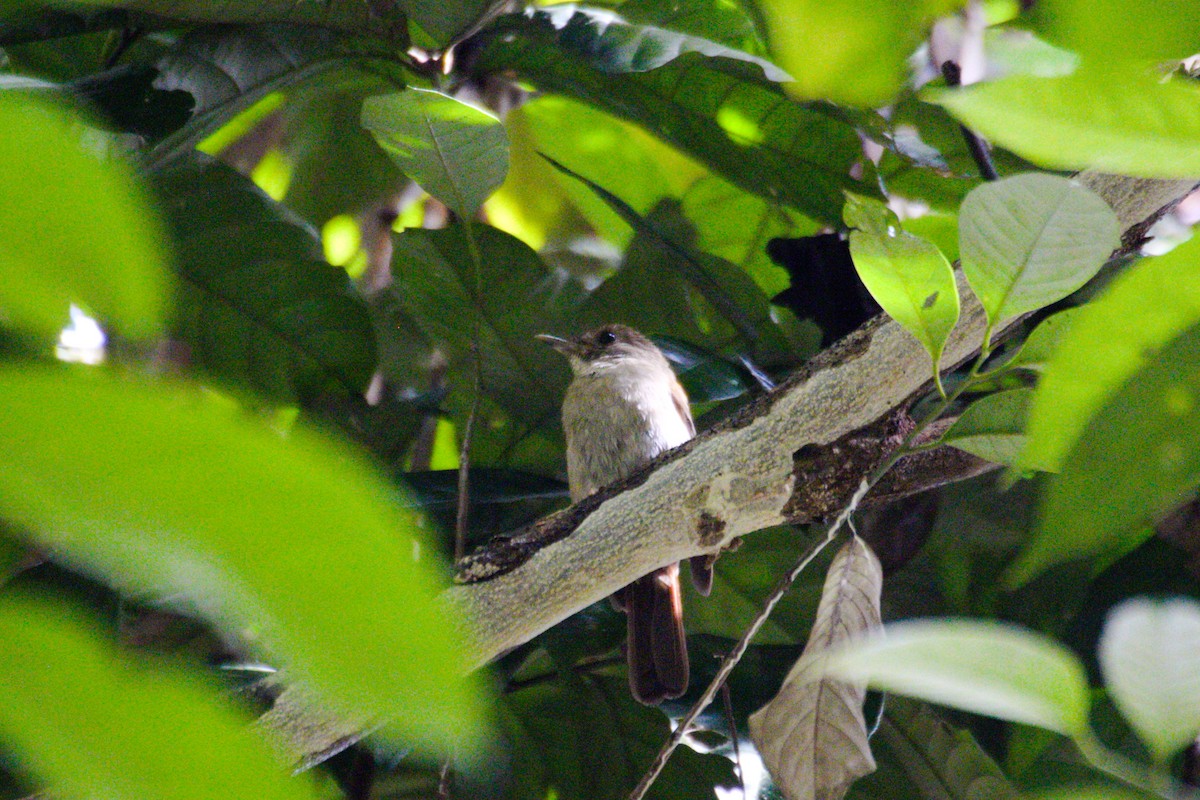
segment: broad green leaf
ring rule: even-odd
[[[547,157],[548,161],[560,171],[580,181],[601,198],[644,239],[650,259],[660,261],[675,271],[720,314],[744,341],[777,358],[789,348],[771,317],[768,299],[747,275],[733,265],[709,254],[697,252],[679,232],[679,226],[668,224],[679,220],[674,201],[663,201],[647,216],[640,215],[623,200],[603,187]],[[596,309],[605,307],[598,299],[604,297],[604,286],[589,298],[587,312],[592,313],[592,322],[602,324],[611,320],[595,318]]]
[[[1067,650],[1051,640],[1016,627],[994,622],[948,620],[897,623],[886,627],[883,636],[851,646],[842,653],[831,656],[828,673],[849,680],[866,680],[872,687],[1002,719],[1034,725],[1072,736],[1087,732],[1088,684],[1082,664]]]
[[[1033,393],[1032,389],[1020,388],[987,395],[971,404],[943,436],[942,442],[998,464],[1013,465],[1017,460],[1024,442],[1024,426]]]
[[[581,671],[577,677],[545,676],[506,694],[501,702],[500,725],[513,777],[512,795],[520,800],[542,800],[551,795],[563,800],[600,800],[627,796],[647,768],[671,729],[665,716],[657,710],[641,706],[631,699],[624,675],[600,674]],[[679,800],[708,796],[715,786],[731,787],[736,784],[731,761],[717,754],[703,755],[686,746],[678,749],[647,796],[659,800]]]
[[[231,632],[250,632],[269,657],[351,719],[364,723],[389,720],[411,743],[470,746],[480,735],[479,713],[472,687],[460,678],[466,663],[448,620],[435,607],[433,570],[428,554],[419,562],[420,540],[414,521],[398,508],[393,490],[357,456],[300,427],[285,440],[199,393],[165,383],[145,383],[91,370],[0,371],[0,440],[7,455],[0,467],[0,512],[69,564],[104,578],[121,591],[156,598],[178,597]]]
[[[1020,75],[959,89],[926,89],[921,96],[948,109],[954,116],[992,142],[1045,167],[1059,169],[1091,169],[1150,178],[1184,178],[1200,174],[1200,151],[1193,145],[1200,136],[1200,88],[1178,80],[1163,83],[1134,69],[1118,74],[1083,70],[1065,77],[1043,78]]]
[[[1057,176],[1036,173],[1016,176],[982,185],[966,196],[959,214],[960,248],[963,271],[975,294],[979,297],[991,323],[1044,307],[1070,294],[1094,276],[1120,242],[1120,225],[1108,204],[1093,192],[1067,179]]]
[[[436,50],[445,49],[464,35],[468,35],[476,24],[486,19],[487,15],[494,10],[496,4],[491,0],[446,0],[436,3],[429,3],[422,0],[397,0],[398,7],[406,14],[417,29],[412,31],[415,45]],[[403,22],[390,4],[384,12],[375,14],[386,18],[390,16]]]
[[[378,37],[400,47],[405,41],[405,18],[390,2],[386,13],[381,13],[375,5],[354,0],[322,0],[314,3],[291,0],[231,0],[217,4],[204,0],[84,0],[84,4],[96,6],[114,6],[163,18],[196,23],[231,24],[252,24],[264,28],[263,23],[287,23]]]
[[[1086,58],[1111,62],[1121,60],[1149,62],[1179,60],[1200,52],[1200,25],[1194,4],[1188,0],[1159,0],[1151,4],[1130,0],[1094,0],[1084,3],[1067,0],[1049,0],[1033,5],[1026,17],[1037,32],[1051,41],[1082,53]],[[1145,65],[1131,65],[1130,69],[1138,69]]]
[[[67,321],[70,303],[75,303],[127,338],[149,338],[162,332],[170,288],[160,222],[126,165],[115,159],[103,161],[83,146],[83,124],[63,107],[17,93],[0,93],[0,222],[9,233],[0,247],[0,324],[32,329],[52,343]]]
[[[564,359],[533,336],[557,328],[560,316],[551,304],[557,288],[550,271],[533,251],[516,239],[488,226],[472,224],[473,246],[461,224],[440,230],[409,229],[393,236],[392,296],[426,339],[439,349],[447,360],[452,402],[460,402],[463,423],[474,389],[473,341],[477,324],[479,329],[478,347],[483,393],[514,419],[525,425],[556,426],[562,397],[569,375]],[[471,253],[474,247],[480,255],[477,266]]]
[[[717,0],[627,0],[618,6],[620,15],[631,22],[651,25],[700,37],[749,53],[758,54],[765,52],[765,47],[752,12],[742,7]]]
[[[844,213],[846,224],[853,229],[850,235],[850,249],[858,275],[884,311],[918,339],[931,356],[934,373],[938,371],[942,349],[959,316],[959,297],[953,271],[945,257],[933,244],[901,229],[897,220],[883,204],[872,199],[848,196]]]
[[[1193,239],[1164,255],[1143,259],[1113,282],[1104,294],[1078,311],[1045,367],[1029,416],[1026,446],[1021,458],[1021,467],[1056,471],[1093,415],[1128,378],[1142,368],[1160,347],[1200,320],[1200,239]]]
[[[884,714],[870,739],[879,769],[855,784],[849,796],[854,800],[897,800],[901,798],[944,798],[948,800],[1015,800],[1020,795],[1001,769],[968,731],[950,725],[928,705],[898,696],[889,696],[884,703]]]
[[[295,92],[286,107],[287,131],[280,147],[292,170],[284,202],[318,227],[339,214],[360,214],[369,203],[380,201],[395,193],[403,184],[403,176],[373,138],[358,122],[364,93],[381,90],[382,80],[363,80],[351,85],[332,86],[321,84]]]
[[[136,800],[151,797],[175,800],[214,798],[315,798],[307,777],[290,777],[260,730],[253,727],[249,716],[234,709],[217,690],[169,663],[151,661],[130,652],[119,652],[84,616],[45,601],[9,596],[0,601],[0,681],[6,689],[0,696],[0,729],[9,755],[56,796],[98,796]]]
[[[830,566],[813,627],[803,653],[786,678],[778,694],[768,704],[748,718],[751,737],[776,783],[781,785],[789,797],[841,797],[851,782],[875,769],[863,713],[865,683],[827,679],[822,673],[822,655],[831,648],[853,641],[880,627],[880,596],[883,580],[882,566],[870,547],[856,535],[842,547]]]
[[[747,272],[769,298],[789,288],[790,282],[787,271],[772,261],[767,254],[767,244],[772,238],[787,237],[794,238],[816,234],[821,229],[818,224],[775,202],[756,195],[715,176],[709,176],[694,182],[680,198],[683,213],[695,226],[697,237],[695,245],[698,249],[733,263]]]
[[[794,208],[816,221],[838,224],[844,188],[871,195],[872,185],[849,178],[850,167],[861,159],[861,144],[853,125],[834,117],[827,108],[806,106],[789,100],[776,85],[764,80],[759,66],[725,58],[706,58],[697,52],[685,53],[659,68],[643,73],[612,74],[572,48],[572,43],[549,24],[511,15],[498,25],[498,34],[490,41],[476,68],[486,74],[509,70],[542,89],[570,96],[638,124],[743,189]]]
[[[669,63],[684,53],[694,52],[711,58],[719,57],[755,64],[767,79],[774,82],[787,81],[789,76],[770,61],[708,39],[650,25],[631,24],[609,10],[565,4],[563,5],[526,9],[525,16],[535,25],[552,28],[573,53],[583,57],[603,72],[614,73],[646,72]]]
[[[503,183],[508,163],[508,145],[503,125],[492,115],[441,93],[411,87],[403,92],[369,98],[363,104],[361,121],[404,173],[463,218],[472,216],[487,198]]]
[[[186,33],[156,64],[160,74],[157,83],[159,89],[187,91],[195,100],[192,120],[179,131],[163,140],[149,153],[150,168],[160,168],[178,160],[222,126],[273,93],[322,76],[333,82],[359,75],[354,69],[368,60],[369,52],[385,57],[388,51],[382,47],[353,49],[331,31],[320,27],[287,25],[207,26]],[[374,59],[374,68],[398,81],[395,69],[380,58]]]
[[[1055,353],[1059,343],[1071,329],[1072,324],[1083,312],[1082,308],[1076,307],[1059,312],[1043,320],[1021,345],[1015,355],[1006,363],[1005,367],[1020,368],[1043,372]]]
[[[868,107],[886,106],[903,85],[908,72],[907,61],[928,33],[929,26],[936,17],[951,12],[963,3],[952,0],[920,0],[898,4],[889,0],[765,0],[761,5],[767,24],[772,51],[794,80],[787,88],[796,96],[805,99],[825,99],[841,104]]]
[[[176,335],[189,345],[191,357],[200,370],[230,383],[247,387],[274,401],[291,402],[329,388],[349,395],[363,392],[376,364],[373,330],[365,303],[356,295],[345,272],[324,262],[316,233],[284,206],[273,201],[239,173],[198,153],[188,165],[170,168],[154,178],[179,248],[177,263],[180,290],[173,327]]]
[[[1194,325],[1161,350],[1151,361],[1134,373],[1088,420],[1061,467],[1061,473],[1053,478],[1041,504],[1040,525],[1019,558],[1012,565],[1005,581],[1010,588],[1021,585],[1050,565],[1100,555],[1111,555],[1140,543],[1153,532],[1145,525],[1177,503],[1200,482],[1200,325]]]
[[[1122,713],[1148,745],[1156,761],[1162,764],[1195,739],[1200,730],[1200,675],[1194,667],[1200,657],[1200,605],[1187,598],[1158,603],[1139,598],[1122,603],[1110,612],[1099,645],[1099,658],[1106,688]]]
[[[640,213],[646,213],[663,198],[681,194],[706,170],[635,125],[578,101],[549,94],[526,104],[506,117],[506,127],[512,128],[515,118],[528,134],[524,146],[533,149],[537,163],[526,167],[536,182],[530,189],[541,194],[562,190],[568,195],[574,208],[603,239],[622,249],[628,245],[632,232],[617,212],[580,181],[556,170],[537,154],[543,154],[602,186],[620,187],[621,198]],[[536,203],[540,197],[527,195],[520,199],[527,203]]]

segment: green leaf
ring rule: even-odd
[[[908,72],[907,60],[928,33],[929,26],[936,17],[951,11],[963,3],[952,0],[922,0],[906,3],[895,3],[888,0],[766,0],[761,5],[767,24],[772,50],[795,81],[787,87],[795,96],[806,99],[826,99],[841,104],[875,108],[888,104],[903,85]]]
[[[1191,600],[1179,599],[1161,603],[1139,598],[1124,602],[1110,612],[1099,645],[1099,656],[1106,688],[1118,707],[1148,745],[1156,761],[1162,765],[1195,739],[1200,730],[1200,676],[1194,668],[1200,656],[1200,605]]]
[[[853,646],[829,659],[829,673],[851,680],[867,680],[872,687],[998,718],[1039,726],[1073,737],[1087,733],[1088,683],[1082,664],[1066,649],[1046,638],[1012,626],[991,622],[951,620],[901,623],[885,627],[884,636]]]
[[[790,77],[770,61],[707,39],[649,25],[630,24],[610,11],[566,4],[555,7],[531,8],[524,13],[534,25],[549,26],[574,54],[582,57],[603,72],[614,73],[647,72],[669,63],[685,53],[696,53],[712,58],[720,57],[750,63],[760,68],[767,79],[774,82],[786,81]]]
[[[1135,70],[1116,74],[1084,70],[1065,77],[1042,78],[1020,75],[959,89],[927,89],[921,93],[924,98],[947,108],[956,118],[991,141],[1045,167],[1057,169],[1091,169],[1149,178],[1186,178],[1200,173],[1200,151],[1194,146],[1200,135],[1200,88],[1179,80],[1164,82]]]
[[[250,717],[235,710],[211,687],[170,664],[147,661],[133,653],[117,651],[86,618],[44,601],[8,596],[0,604],[0,680],[6,688],[0,697],[0,731],[13,758],[55,794],[135,799],[151,797],[180,800],[220,797],[304,798],[316,796],[306,778],[290,777],[259,729],[250,726]]]
[[[640,215],[619,197],[583,176],[546,157],[555,168],[583,183],[600,197],[656,251],[655,256],[680,274],[682,278],[718,311],[747,343],[757,345],[772,353],[788,352],[786,343],[770,316],[769,300],[743,271],[717,257],[695,251],[689,243],[662,222],[664,216],[670,221],[674,216],[670,201],[664,201],[647,216]],[[593,301],[588,304],[594,309],[598,303]],[[601,324],[609,320],[595,320]],[[602,296],[598,291],[593,297]]]
[[[510,15],[497,30],[512,36],[495,35],[480,57],[477,69],[482,75],[511,71],[542,89],[570,96],[638,124],[743,189],[794,208],[815,220],[831,224],[839,223],[843,188],[863,194],[875,193],[871,185],[849,178],[850,167],[861,159],[861,145],[854,127],[819,107],[809,107],[789,100],[776,85],[763,80],[760,67],[740,61],[686,53],[648,73],[610,74],[573,50],[572,43],[546,22]]]
[[[324,83],[295,92],[290,98],[285,112],[288,118],[287,133],[279,146],[291,167],[291,177],[283,202],[319,227],[338,214],[360,214],[368,203],[385,199],[403,185],[403,176],[373,138],[359,123],[363,95],[380,91],[384,82],[377,80],[364,80],[352,85],[331,86]]]
[[[1021,345],[1015,355],[1005,364],[1005,368],[1020,368],[1043,372],[1051,360],[1060,342],[1069,332],[1073,323],[1084,312],[1077,307],[1062,311],[1047,318],[1041,322]]]
[[[392,285],[389,292],[429,342],[439,348],[448,362],[451,402],[461,402],[462,420],[474,391],[473,340],[478,325],[482,391],[514,419],[528,426],[556,426],[569,374],[562,357],[533,337],[555,327],[560,316],[551,303],[556,288],[551,272],[532,250],[515,238],[487,226],[472,224],[471,233],[479,255],[479,289],[477,293],[472,246],[461,224],[440,230],[409,229],[393,236]]]
[[[1011,588],[1022,584],[1052,564],[1122,551],[1139,543],[1152,533],[1144,524],[1171,507],[1200,482],[1200,326],[1193,326],[1169,344],[1149,363],[1133,374],[1090,419],[1049,487],[1041,505],[1040,525],[1020,557],[1012,564],[1005,581]]]
[[[1033,393],[1032,389],[1020,388],[987,395],[971,404],[943,436],[942,442],[995,463],[1011,466],[1016,462],[1024,443],[1024,426]]]
[[[150,338],[162,332],[170,287],[159,221],[127,166],[116,158],[103,161],[83,147],[83,125],[62,107],[21,94],[0,92],[0,163],[7,165],[0,179],[0,219],[9,233],[0,252],[0,320],[19,328],[30,328],[52,342],[67,322],[69,305],[73,302],[129,338]]]
[[[1120,242],[1120,227],[1114,212],[1103,199],[1073,181],[1057,176],[1036,173],[1016,176],[984,184],[972,191],[963,202],[959,218],[961,259],[965,276],[984,307],[992,326],[1001,320],[1046,306],[1074,292],[1097,272]]]
[[[404,44],[405,18],[389,3],[387,13],[380,13],[375,5],[354,0],[323,0],[313,3],[290,0],[231,0],[215,5],[207,0],[122,0],[118,3],[111,0],[87,0],[93,4],[118,5],[128,10],[142,12],[161,18],[168,18],[195,23],[248,24],[264,27],[263,23],[287,23],[378,37],[398,46]]]
[[[433,565],[414,559],[420,541],[416,524],[397,507],[393,491],[359,457],[300,427],[285,440],[203,394],[164,383],[145,383],[91,370],[14,370],[0,371],[0,438],[8,455],[0,466],[0,513],[31,533],[39,543],[75,567],[103,577],[121,591],[159,598],[178,596],[231,632],[250,631],[267,654],[344,714],[364,724],[388,720],[413,744],[468,747],[481,735],[474,688],[460,679],[466,662],[448,619],[435,607]]]
[[[951,726],[927,705],[897,696],[888,696],[884,708],[884,714],[870,741],[879,769],[855,784],[849,796],[853,800],[897,800],[910,797],[923,798],[941,797],[947,800],[1013,800],[1021,796],[995,762],[967,730]]]
[[[174,333],[190,346],[190,354],[202,371],[236,385],[248,387],[275,401],[288,402],[330,388],[356,395],[363,391],[376,365],[374,336],[366,304],[356,295],[345,272],[323,262],[318,239],[312,229],[234,170],[197,153],[192,163],[162,171],[155,179],[178,245],[177,269],[180,287]]]
[[[853,229],[850,235],[850,249],[858,275],[879,305],[895,320],[918,339],[931,356],[934,373],[938,372],[942,349],[959,316],[959,297],[952,268],[937,247],[923,239],[900,229],[898,222],[882,202],[850,195],[847,199],[844,214],[846,224]]]
[[[1200,51],[1200,26],[1195,13],[1195,6],[1188,0],[1160,0],[1151,5],[1131,0],[1093,0],[1087,4],[1067,0],[1047,0],[1032,7],[1027,18],[1037,32],[1051,41],[1079,52],[1089,59],[1101,59],[1108,63],[1121,60],[1146,62],[1180,60]],[[1129,36],[1130,31],[1137,31],[1137,36]]]
[[[272,93],[324,75],[332,81],[356,74],[354,68],[365,59],[330,31],[319,27],[280,25],[218,26],[196,29],[183,36],[156,64],[160,74],[156,86],[161,89],[187,91],[195,100],[192,120],[179,131],[163,140],[150,152],[149,165],[153,168],[161,168],[185,156],[196,146],[228,122]],[[386,68],[376,59],[376,67],[381,71]],[[376,54],[386,55],[387,51],[381,47]]]
[[[583,672],[577,678],[535,681],[504,696],[501,707],[501,729],[509,746],[514,780],[513,795],[521,800],[542,800],[552,793],[561,800],[598,800],[626,796],[641,777],[670,731],[666,715],[632,701],[624,676],[596,675]],[[658,800],[678,800],[707,796],[715,786],[734,786],[732,762],[716,754],[703,755],[685,746],[676,752],[646,797]]]
[[[763,53],[765,49],[752,13],[740,6],[727,4],[718,0],[627,0],[618,6],[621,16],[633,23],[648,24],[706,39],[749,53]]]
[[[428,3],[421,0],[397,0],[399,7],[420,30],[414,32],[414,44],[425,48],[444,49],[471,31],[473,27],[495,9],[495,3],[491,0],[446,0],[436,3]],[[379,16],[386,18],[396,13],[389,5],[384,13],[373,12]]]
[[[1042,376],[1029,416],[1026,445],[1020,463],[1021,467],[1056,471],[1095,412],[1129,377],[1141,369],[1160,347],[1200,320],[1200,239],[1192,239],[1165,255],[1143,259],[1110,285],[1104,294],[1081,309],[1073,319],[1069,330],[1061,339]]]
[[[402,92],[369,98],[363,104],[361,121],[404,173],[462,217],[470,217],[504,181],[508,163],[508,145],[503,125],[490,114],[435,91],[411,88]]]

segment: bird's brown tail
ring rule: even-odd
[[[678,563],[657,570],[622,589],[621,603],[627,615],[628,642],[627,647],[630,686],[634,698],[647,705],[656,705],[666,699],[679,697],[686,691],[689,679],[689,668],[682,614],[682,602]]]

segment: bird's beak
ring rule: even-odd
[[[547,334],[536,334],[535,338],[549,345],[559,352],[566,356],[576,355],[578,348],[575,342],[559,337]]]

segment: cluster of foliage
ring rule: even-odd
[[[819,557],[769,618],[729,681],[729,695],[652,787],[655,797],[706,797],[737,782],[729,753],[751,733],[784,794],[864,798],[1013,797],[1023,790],[1072,797],[1175,796],[1194,770],[1200,719],[1200,607],[1186,598],[1156,605],[1136,596],[1200,595],[1193,507],[1156,526],[1200,484],[1200,244],[1104,269],[1121,227],[1104,201],[1055,170],[1097,169],[1153,179],[1200,176],[1200,93],[1177,64],[1200,49],[1200,21],[1187,3],[929,0],[626,0],[613,8],[406,0],[115,0],[61,3],[26,0],[0,10],[0,705],[4,796],[331,797],[457,796],[607,798],[628,793],[669,731],[668,716],[629,699],[619,652],[624,620],[598,603],[499,659],[484,680],[461,680],[464,645],[435,599],[453,553],[528,522],[566,501],[558,408],[569,373],[535,337],[619,320],[654,335],[678,366],[702,427],[745,403],[863,319],[838,267],[848,253],[873,298],[931,354],[931,391],[914,414],[962,413],[943,439],[1009,469],[912,499],[876,524],[883,568],[859,541]],[[807,530],[762,530],[718,563],[712,596],[686,599],[695,695],[810,538]],[[276,666],[371,738],[319,767],[291,776],[266,729],[250,725],[263,666]],[[839,591],[888,622],[938,615],[978,621],[906,623],[811,670],[803,643],[847,622],[829,610]],[[977,360],[946,375],[938,360],[961,312],[951,262],[959,262],[989,321]],[[912,696],[833,709],[801,696],[829,674]],[[948,40],[983,48],[984,82],[948,87],[938,73]],[[104,365],[65,364],[75,337],[95,318],[106,336]],[[471,507],[456,543],[457,466],[469,439]],[[999,180],[986,182],[959,123],[988,138]],[[768,701],[812,718],[807,739],[771,726]],[[867,769],[839,771],[853,760],[836,738],[849,739]]]

